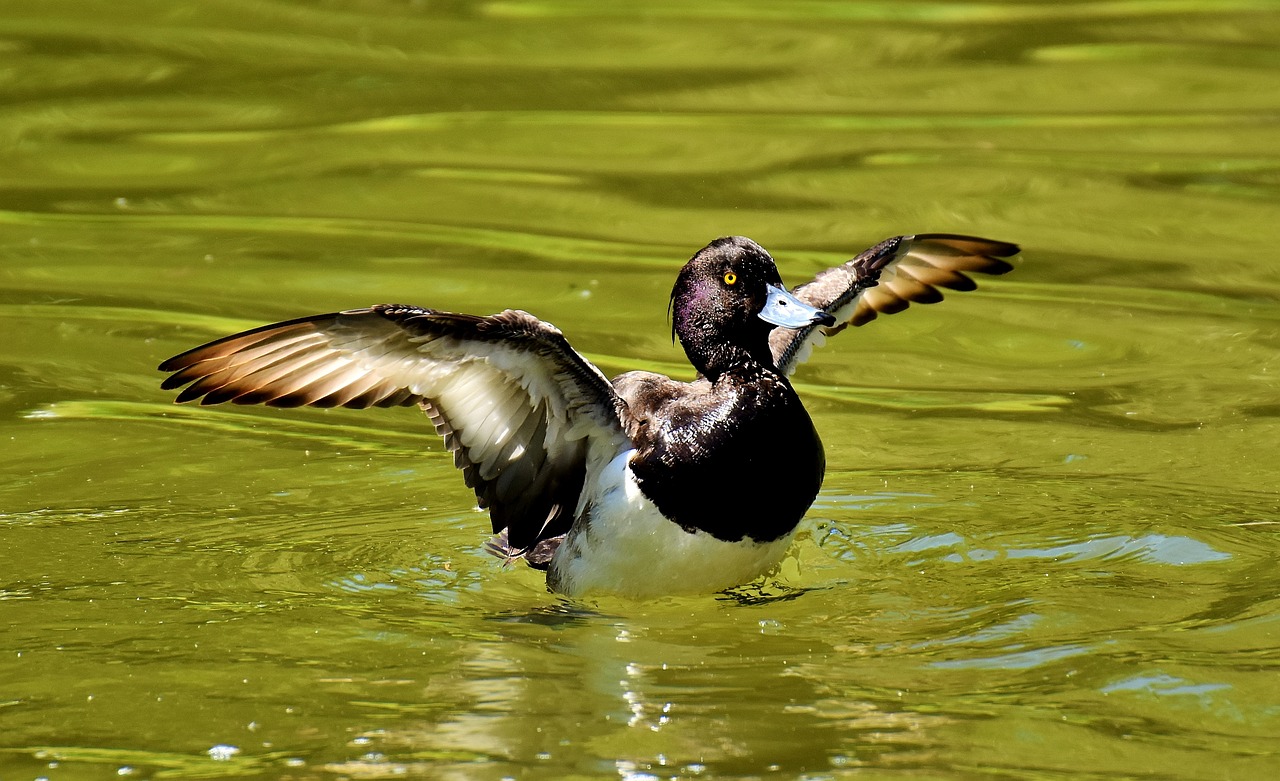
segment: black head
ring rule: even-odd
[[[695,254],[680,271],[671,295],[672,335],[678,337],[691,363],[699,372],[713,380],[729,368],[753,360],[766,366],[774,366],[767,339],[774,326],[797,328],[816,323],[833,324],[831,316],[804,303],[785,291],[774,260],[762,247],[746,237],[725,237],[714,241]]]

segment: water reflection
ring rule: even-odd
[[[414,770],[447,773],[451,762],[485,761],[501,768],[537,767],[559,775],[614,767],[623,778],[646,774],[810,772],[882,761],[892,754],[911,755],[927,750],[929,729],[948,722],[946,718],[891,706],[889,700],[839,689],[815,662],[831,648],[801,648],[778,621],[763,632],[758,614],[744,618],[740,612],[718,611],[710,619],[699,605],[675,602],[649,610],[643,617],[617,618],[585,611],[536,611],[534,620],[498,618],[495,637],[471,644],[453,673],[427,685],[420,697],[440,706],[439,716],[366,734],[365,747],[377,753],[359,758],[360,772],[380,775]],[[337,767],[351,772],[351,762]],[[463,763],[452,772],[466,773]]]

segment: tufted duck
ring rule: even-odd
[[[939,289],[970,290],[976,286],[963,272],[1006,273],[1016,245],[968,236],[926,234],[891,238],[787,293],[771,255],[744,237],[720,238],[698,252],[679,272],[671,297],[672,330],[699,376],[688,384],[649,372],[627,372],[611,381],[571,347],[558,329],[519,309],[484,317],[390,304],[281,322],[219,339],[164,361],[165,389],[182,388],[176,401],[355,408],[417,405],[426,412],[492,521],[491,552],[546,570],[549,589],[569,595],[613,594],[631,597],[716,592],[752,581],[776,567],[822,483],[825,461],[821,440],[787,377],[827,336],[917,303],[941,301]]]

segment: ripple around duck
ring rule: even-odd
[[[562,263],[571,262],[645,264],[655,267],[670,268],[683,249],[671,254],[656,254],[654,245],[592,239],[458,225],[434,224],[412,221],[243,215],[149,214],[87,214],[65,215],[28,212],[0,211],[0,224],[28,227],[91,228],[102,226],[119,226],[172,231],[227,232],[250,232],[267,235],[286,233],[310,236],[355,237],[464,247],[553,259]]]
[[[211,409],[149,402],[79,400],[58,402],[25,413],[26,419],[40,421],[77,420],[119,420],[177,426],[241,437],[297,440],[336,450],[422,455],[452,458],[448,453],[428,453],[425,446],[433,434],[426,426],[418,431],[373,427],[327,420],[321,422],[307,419],[301,414],[285,418],[265,414],[260,410]]]
[[[206,752],[187,754],[170,752],[68,745],[8,747],[5,753],[30,757],[30,764],[36,773],[62,764],[87,770],[94,769],[104,775],[126,776],[144,772],[160,777],[189,778],[210,778],[259,775],[283,764],[289,753],[276,751],[246,753],[234,746],[212,745]]]
[[[944,24],[948,23],[963,24],[1040,20],[1049,24],[1073,20],[1104,20],[1119,17],[1158,17],[1187,14],[1213,15],[1223,12],[1243,12],[1270,10],[1274,7],[1265,0],[1233,0],[1212,6],[1181,2],[1093,3],[1054,6],[1050,8],[983,2],[950,5],[933,2],[916,2],[853,4],[839,3],[805,3],[792,6],[755,1],[719,0],[693,5],[665,0],[646,8],[646,17],[683,19],[722,18],[748,21],[820,20],[830,22],[845,20]],[[526,17],[591,17],[630,16],[626,12],[579,0],[545,0],[535,3],[515,3],[491,0],[483,5],[486,12],[497,16]]]

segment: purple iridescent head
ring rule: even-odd
[[[746,237],[726,237],[715,240],[701,250],[681,269],[672,292],[670,307],[673,337],[678,337],[691,363],[702,374],[713,380],[733,365],[749,360],[772,366],[767,337],[774,327],[800,328],[815,324],[834,324],[832,316],[801,301],[785,290],[774,260],[762,247]]]

